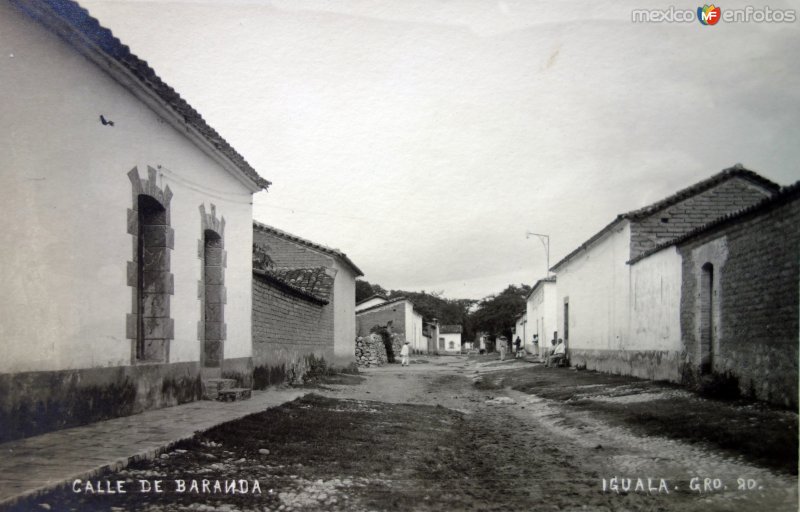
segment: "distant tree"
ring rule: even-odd
[[[387,295],[387,292],[384,288],[377,284],[372,284],[365,280],[360,279],[356,279],[355,283],[356,285],[356,303],[357,303],[374,295],[378,294],[383,295]]]
[[[389,298],[405,297],[413,303],[416,311],[420,313],[425,321],[430,322],[436,319],[443,325],[462,325],[464,331],[463,340],[471,340],[474,336],[474,331],[469,326],[469,311],[477,301],[470,299],[448,299],[443,297],[443,291],[428,292],[424,291],[419,292],[400,290],[394,290],[388,291],[379,285],[360,279],[356,279],[356,303],[377,294],[385,295]]]
[[[489,296],[479,301],[476,309],[469,316],[470,327],[473,331],[483,331],[489,334],[511,336],[511,329],[515,324],[515,319],[525,311],[526,298],[532,287],[522,284],[520,286],[510,285],[504,290],[498,294]]]
[[[424,320],[430,322],[434,319],[438,320],[440,324],[447,325],[464,325],[467,318],[469,309],[475,301],[470,299],[449,299],[441,297],[441,292],[428,293],[424,291],[420,292],[415,292],[400,290],[393,290],[389,293],[391,298],[404,297],[410,300],[414,305],[415,309],[423,316]]]

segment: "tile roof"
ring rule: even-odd
[[[329,304],[335,276],[329,274],[325,267],[317,267],[315,268],[254,268],[253,273],[262,277],[284,289],[288,289],[302,296],[320,304]]]
[[[701,193],[717,185],[734,177],[743,178],[774,193],[780,191],[780,186],[756,173],[745,168],[741,164],[737,164],[732,167],[723,170],[707,179],[694,184],[675,193],[661,200],[639,209],[622,214],[623,217],[636,220],[649,216],[665,208]]]
[[[374,305],[356,312],[356,316],[366,312],[369,312],[378,308],[404,301],[409,302],[413,308],[413,303],[405,297],[401,296],[402,297],[398,297],[390,299],[386,302]]]
[[[357,302],[356,305],[357,306],[366,302],[373,299],[384,299],[382,300],[387,301],[389,300],[385,295],[379,294],[376,294]]]
[[[783,188],[777,193],[749,206],[723,216],[696,228],[676,238],[660,244],[628,261],[627,264],[633,264],[647,257],[668,247],[680,244],[693,238],[701,235],[715,228],[731,223],[748,216],[755,215],[800,198],[800,181]]]
[[[458,334],[462,333],[462,325],[441,325],[439,329],[439,334]]]
[[[171,87],[164,82],[146,62],[137,56],[85,9],[73,0],[13,0],[22,10],[68,42],[80,52],[96,50],[101,52],[121,66],[135,78],[138,86],[154,94],[187,125],[192,128],[218,152],[231,162],[256,186],[262,189],[267,189],[271,183],[260,176],[250,165],[217,131],[210,127],[198,112],[190,105]]]
[[[255,229],[276,235],[280,237],[306,246],[327,254],[337,257],[353,270],[356,276],[364,276],[363,272],[348,258],[346,254],[337,249],[334,249],[311,241],[257,221],[253,221],[254,230]]]
[[[739,163],[732,167],[725,169],[718,173],[689,187],[683,189],[663,199],[644,207],[620,214],[611,222],[590,238],[551,267],[550,271],[554,271],[559,267],[571,259],[582,250],[586,249],[620,223],[625,220],[639,220],[703,192],[723,182],[736,177],[745,179],[774,193],[780,189],[779,185],[744,167]]]

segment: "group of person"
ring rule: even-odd
[[[553,342],[553,346],[548,349],[545,355],[545,365],[548,367],[560,365],[566,360],[566,347],[562,338],[558,338],[557,343]],[[508,339],[504,336],[500,336],[497,341],[501,361],[505,360],[508,347]],[[526,352],[522,346],[522,341],[518,335],[513,343],[514,347],[515,358],[524,358]],[[536,337],[533,342],[536,344]]]
[[[562,363],[566,358],[566,348],[562,338],[558,338],[557,342],[554,346],[550,348],[545,356],[545,364],[547,367],[556,366]],[[498,341],[501,362],[505,360],[508,347],[508,339],[504,336],[499,336]],[[409,366],[410,345],[408,341],[406,341],[400,352],[402,366]],[[518,335],[514,342],[515,354],[515,358],[524,358],[526,352],[522,346],[522,341]],[[533,342],[536,343],[536,337]]]

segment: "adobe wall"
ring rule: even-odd
[[[253,304],[252,313],[253,334],[253,376],[255,389],[262,389],[269,385],[287,382],[301,382],[307,368],[307,358],[312,355],[325,358],[328,363],[332,362],[334,353],[333,334],[333,309],[331,305],[320,305],[281,289],[258,275],[253,275]]]
[[[693,385],[699,379],[702,349],[700,339],[701,309],[700,296],[703,264],[711,263],[713,267],[715,296],[712,305],[715,328],[713,339],[713,374],[729,373],[736,377],[741,392],[772,403],[793,408],[797,408],[798,386],[798,315],[800,274],[798,256],[800,252],[800,201],[796,200],[768,212],[747,218],[681,245],[679,249],[683,257],[683,287],[681,309],[681,329],[685,352],[684,381]]]
[[[661,243],[675,239],[693,229],[708,223],[728,213],[740,210],[771,195],[762,188],[743,178],[733,177],[704,192],[673,205],[646,218],[631,223],[631,237],[630,258],[634,258]]]

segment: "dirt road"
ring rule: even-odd
[[[97,483],[122,481],[132,489],[128,494],[89,493],[63,489],[21,504],[19,510],[204,510],[208,511],[377,510],[697,510],[797,510],[797,478],[791,474],[754,465],[741,457],[700,444],[640,434],[599,420],[596,415],[558,400],[535,395],[536,390],[516,391],[504,385],[512,375],[525,375],[542,370],[531,363],[451,356],[418,358],[408,368],[392,365],[367,370],[348,384],[326,384],[305,398],[204,432],[156,460],[138,462],[125,469],[99,476]],[[627,395],[613,394],[599,384],[582,384],[593,400],[626,403],[648,400],[657,408],[663,397],[653,390]],[[248,492],[214,492],[214,484],[245,480]],[[134,492],[141,481],[162,480],[164,492]],[[568,381],[579,380],[567,373],[561,374]]]
[[[798,478],[746,463],[741,457],[731,457],[704,446],[658,437],[636,435],[626,429],[608,425],[587,413],[576,411],[558,402],[505,388],[482,392],[472,385],[475,380],[490,380],[516,368],[531,368],[531,362],[469,360],[465,357],[424,358],[427,362],[405,368],[390,366],[367,370],[368,385],[338,387],[326,394],[331,397],[438,405],[466,413],[499,434],[495,439],[474,440],[476,451],[491,450],[487,457],[495,464],[486,480],[496,480],[498,494],[509,493],[516,487],[524,488],[530,507],[548,509],[588,509],[676,510],[797,510]],[[643,394],[638,399],[652,400],[653,407],[658,407],[658,396]],[[614,397],[595,396],[600,400]]]

